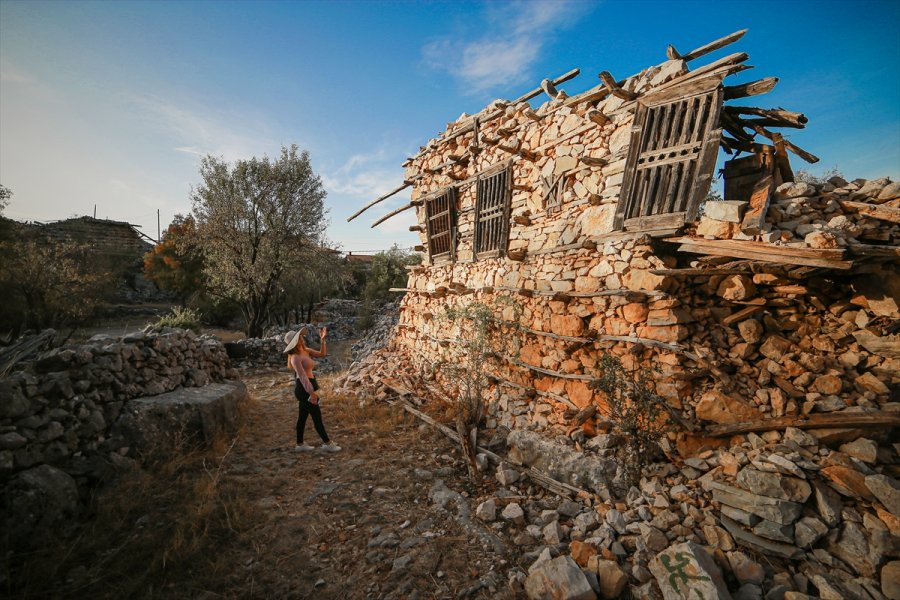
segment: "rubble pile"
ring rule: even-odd
[[[839,177],[832,177],[826,183],[787,182],[777,187],[774,202],[770,205],[766,214],[768,229],[755,235],[742,232],[741,223],[749,201],[715,201],[704,204],[704,215],[697,224],[696,235],[710,239],[754,240],[790,247],[806,247],[818,249],[844,248],[858,244],[897,245],[900,241],[900,182],[892,182],[887,177],[870,180],[857,179],[850,183]]]
[[[399,317],[399,300],[381,305],[374,323],[365,333],[363,337],[352,346],[352,361],[357,362],[365,358],[374,351],[387,345],[391,338]]]

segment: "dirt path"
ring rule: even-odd
[[[243,373],[251,398],[245,423],[236,439],[219,441],[212,449],[183,453],[177,459],[123,473],[118,483],[99,493],[92,515],[61,538],[29,552],[6,558],[0,578],[0,594],[18,598],[155,598],[394,599],[520,598],[508,585],[509,570],[532,563],[521,554],[530,549],[503,536],[502,525],[481,523],[473,513],[481,499],[496,495],[496,482],[487,476],[480,491],[472,487],[458,453],[448,438],[396,407],[374,402],[361,407],[358,401],[332,396],[329,378],[323,378],[323,415],[328,432],[344,451],[293,453],[296,406],[288,375],[284,371]],[[320,443],[310,421],[306,441]]]
[[[292,453],[296,407],[286,375],[279,373],[258,375],[245,379],[256,403],[246,430],[225,459],[223,484],[245,489],[246,498],[264,517],[259,526],[223,551],[233,555],[240,570],[232,573],[234,584],[258,597],[327,598],[456,598],[471,589],[471,597],[501,597],[505,583],[504,557],[496,553],[502,543],[470,518],[459,520],[459,505],[452,491],[472,493],[462,461],[447,439],[395,408],[380,406],[361,408],[356,401],[329,397],[327,380],[324,386],[323,414],[329,434],[344,450],[339,453]],[[306,442],[319,443],[311,422],[307,424]],[[432,502],[432,490],[441,490],[440,479],[451,489]],[[489,582],[483,578],[499,567],[503,570]],[[438,507],[442,499],[448,504],[446,510]]]

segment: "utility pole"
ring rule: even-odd
[[[160,225],[160,211],[161,210],[157,209],[157,220],[158,230],[157,242],[158,244],[161,240]]]
[[[96,204],[94,205],[93,218],[96,219]]]

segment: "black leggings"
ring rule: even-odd
[[[329,439],[324,426],[319,405],[309,402],[309,395],[303,387],[298,378],[295,382],[294,394],[298,401],[299,412],[296,427],[296,441],[298,445],[302,445],[307,417],[312,416],[314,426],[316,431],[324,443],[328,443]],[[315,378],[311,378],[310,381],[314,390],[318,390],[318,385]]]

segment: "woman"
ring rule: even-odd
[[[319,397],[317,393],[318,387],[313,371],[315,364],[311,357],[325,357],[327,352],[326,345],[327,328],[323,327],[320,331],[321,345],[318,351],[307,348],[304,337],[308,331],[306,327],[302,327],[298,332],[294,333],[289,332],[285,335],[286,347],[284,351],[288,356],[288,367],[293,371],[295,381],[294,394],[299,403],[299,413],[296,425],[296,445],[293,451],[304,452],[314,450],[313,446],[304,443],[303,439],[307,417],[311,415],[316,431],[323,441],[322,449],[329,452],[337,452],[342,449],[330,441],[323,424],[321,415]]]

